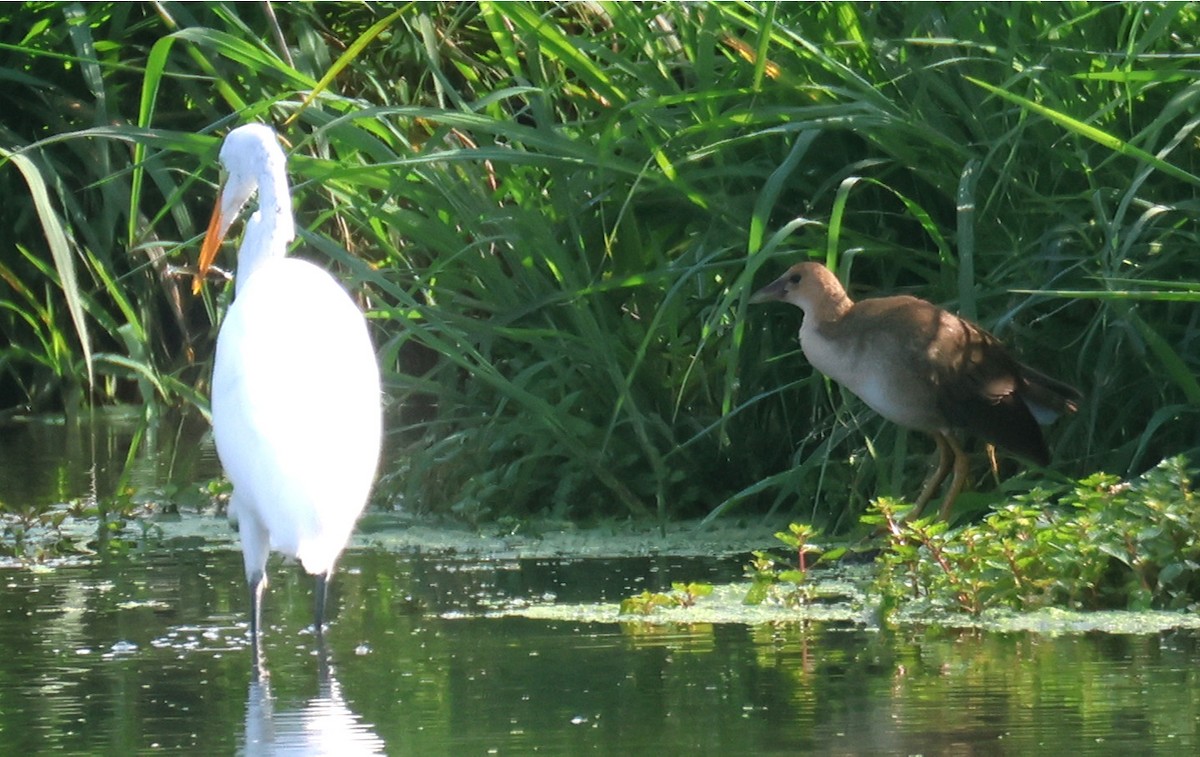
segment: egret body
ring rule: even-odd
[[[315,630],[321,635],[328,580],[366,502],[375,475],[381,443],[381,403],[379,371],[364,316],[342,286],[326,271],[307,261],[285,257],[295,233],[284,155],[271,128],[253,123],[233,130],[223,143],[219,158],[227,173],[202,248],[197,288],[229,229],[249,199],[257,192],[258,208],[247,220],[238,254],[234,299],[219,329],[213,375],[211,407],[217,454],[233,487],[229,516],[238,523],[251,602],[250,630],[257,649],[267,558],[272,550],[294,558],[316,579]]]

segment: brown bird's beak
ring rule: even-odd
[[[766,302],[777,301],[783,300],[786,295],[786,282],[787,278],[785,274],[770,284],[753,294],[749,300],[749,304],[758,304]]]
[[[222,199],[219,193],[202,246],[197,269],[193,282],[192,289],[194,295],[200,292],[205,276],[212,265],[227,232],[230,224],[222,222]]]

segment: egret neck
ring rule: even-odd
[[[238,263],[235,284],[235,295],[241,293],[244,285],[266,262],[285,257],[288,245],[294,238],[295,232],[285,168],[285,156],[274,138],[262,143],[265,152],[257,175],[252,179],[247,175],[238,176],[249,191],[233,193],[235,177],[232,173],[221,199],[224,205],[226,197],[230,198],[229,206],[222,208],[222,216],[232,222],[256,187],[258,194],[258,208],[247,221],[243,234],[243,242],[238,252]]]

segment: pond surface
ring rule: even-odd
[[[55,750],[74,753],[266,753],[265,745],[336,754],[939,754],[1195,753],[1200,709],[1200,643],[1192,630],[1141,635],[880,631],[845,622],[647,624],[492,617],[497,605],[544,602],[561,592],[584,596],[591,576],[624,579],[632,592],[638,577],[695,578],[703,563],[685,559],[483,561],[351,550],[334,585],[335,621],[327,634],[329,666],[324,676],[310,631],[311,585],[295,567],[276,565],[265,613],[266,680],[254,681],[246,638],[243,574],[237,551],[185,545],[49,570],[8,570],[1,579],[0,737],[10,755]],[[717,578],[732,566],[716,564]]]
[[[144,548],[38,566],[0,569],[0,737],[5,753],[380,754],[846,755],[1111,754],[1171,755],[1200,753],[1200,636],[1192,629],[1129,634],[993,632],[976,630],[880,629],[854,619],[803,620],[780,613],[774,622],[714,622],[699,604],[691,621],[666,623],[618,619],[612,603],[645,589],[664,590],[674,581],[737,582],[748,556],[699,546],[705,557],[660,554],[647,535],[637,556],[583,558],[573,551],[522,549],[520,539],[500,540],[476,551],[455,551],[378,513],[368,518],[332,583],[333,620],[323,664],[311,632],[312,582],[296,567],[273,561],[264,613],[266,676],[254,679],[246,633],[246,589],[237,543],[216,515],[185,511]],[[568,606],[596,608],[583,616],[529,613]]]

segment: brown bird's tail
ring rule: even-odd
[[[1020,396],[1036,420],[1041,425],[1047,425],[1061,415],[1075,412],[1082,400],[1082,394],[1072,386],[1047,376],[1027,366],[1021,365],[1024,386]]]

